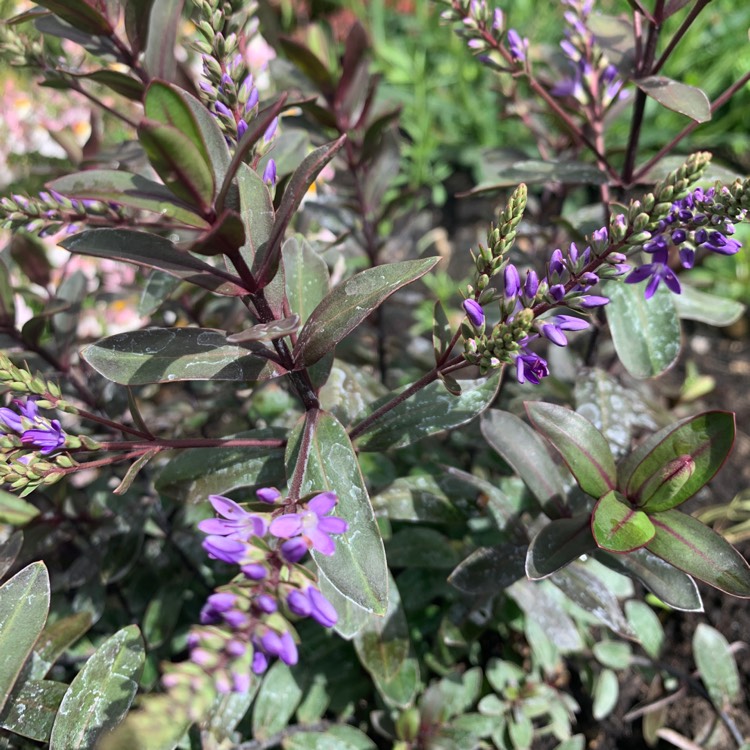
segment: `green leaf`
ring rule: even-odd
[[[149,328],[110,336],[83,348],[80,355],[87,363],[108,380],[129,386],[190,380],[239,381],[256,381],[278,377],[286,372],[282,368],[264,357],[253,354],[248,347],[230,344],[224,332],[212,329],[186,328]]]
[[[464,516],[456,507],[449,497],[445,495],[431,476],[419,475],[399,478],[383,491],[372,497],[372,503],[377,515],[384,514],[391,520],[418,522],[451,526],[462,522]]]
[[[30,678],[41,680],[46,676],[52,666],[65,650],[88,631],[92,623],[92,617],[90,612],[79,612],[60,619],[45,628],[36,642],[34,648],[34,655],[31,663]]]
[[[376,684],[376,688],[387,705],[392,708],[406,708],[413,703],[421,684],[420,678],[419,661],[413,656],[408,656],[401,665],[399,671],[389,680],[382,680]]]
[[[582,490],[597,499],[616,487],[616,467],[610,448],[601,433],[586,419],[575,412],[558,405],[542,402],[524,402],[531,424],[558,450]]]
[[[247,292],[237,284],[240,280],[180,250],[168,239],[151,234],[130,230],[102,228],[84,231],[58,243],[71,253],[118,260],[149,268],[161,270],[181,280],[189,282],[223,295],[232,296],[241,296]]]
[[[376,266],[356,274],[333,289],[315,308],[299,335],[293,354],[295,361],[308,366],[318,361],[391,295],[399,289],[423,276],[439,261],[438,257]]]
[[[241,255],[249,267],[253,266],[257,253],[267,242],[273,229],[275,213],[269,188],[264,183],[261,176],[247,164],[241,163],[238,169],[236,178],[240,203],[239,210],[245,229],[245,243],[241,249]]]
[[[623,553],[632,551],[646,545],[655,536],[655,529],[648,516],[642,511],[633,508],[618,491],[610,491],[601,497],[595,506],[591,520],[591,528],[597,544],[601,548],[612,552]]]
[[[635,599],[625,602],[625,611],[628,621],[646,653],[653,659],[658,659],[661,654],[665,640],[664,629],[659,618],[651,607],[644,602]]]
[[[11,328],[15,328],[15,303],[13,286],[11,282],[10,275],[7,265],[1,257],[0,259],[0,324]]]
[[[0,715],[0,727],[27,738],[41,742],[47,742],[61,702],[68,688],[68,685],[59,682],[43,680],[27,680],[10,696],[10,700]]]
[[[676,361],[680,348],[680,326],[673,295],[664,285],[660,285],[653,297],[647,301],[644,297],[643,284],[626,284],[619,282],[608,282],[604,288],[610,302],[605,309],[615,348],[619,358],[630,374],[639,379],[654,377],[664,372]]]
[[[593,655],[600,664],[611,669],[622,670],[626,669],[630,665],[632,658],[632,650],[630,644],[623,641],[603,640],[594,644],[592,648]]]
[[[162,645],[172,634],[180,616],[184,594],[181,588],[169,583],[158,590],[147,606],[142,620],[144,640],[149,649],[155,649]]]
[[[475,550],[454,569],[448,578],[450,584],[466,594],[494,594],[504,589],[525,576],[526,544],[508,544],[495,547],[481,547]]]
[[[351,640],[368,621],[372,616],[370,612],[364,609],[339,592],[328,580],[322,572],[318,570],[318,579],[319,589],[334,607],[339,619],[333,629],[344,639]]]
[[[740,678],[735,658],[725,637],[717,630],[704,623],[699,623],[694,633],[692,643],[693,654],[704,684],[712,701],[718,710],[723,711],[740,699],[742,692]]]
[[[581,556],[590,552],[596,546],[591,531],[589,513],[571,518],[562,518],[554,520],[542,528],[529,544],[525,565],[525,570],[528,577],[533,580],[543,579]]]
[[[95,3],[88,3],[83,0],[38,0],[37,4],[47,9],[77,29],[89,34],[105,36],[111,35],[114,29],[108,18],[97,9]]]
[[[155,0],[127,0],[124,4],[124,23],[127,36],[134,54],[138,55],[146,45],[151,10]]]
[[[699,291],[688,285],[682,284],[682,293],[675,298],[676,309],[680,318],[698,321],[714,326],[727,326],[731,325],[741,318],[745,311],[746,306],[736,300]]]
[[[699,123],[705,122],[711,119],[711,104],[706,94],[699,88],[678,82],[665,76],[650,76],[645,78],[637,79],[633,81],[642,91],[666,108],[687,116]]]
[[[284,750],[376,750],[376,744],[360,730],[352,726],[335,724],[326,728],[324,732],[297,732],[284,737],[281,744]]]
[[[211,710],[206,727],[206,731],[210,732],[217,741],[231,740],[236,727],[246,714],[253,702],[261,682],[259,677],[252,675],[250,689],[246,692],[234,692],[227,694],[218,695]]]
[[[324,95],[334,94],[334,84],[332,74],[321,61],[307,46],[296,40],[282,35],[279,39],[279,44],[285,55]]]
[[[431,435],[456,428],[471,421],[491,405],[498,391],[501,375],[499,371],[487,377],[469,381],[459,381],[462,391],[458,397],[450,394],[439,380],[430,384],[386,413],[356,440],[358,450],[379,451],[409,445]],[[403,391],[402,388],[372,403],[365,413],[358,415],[357,423]]]
[[[151,78],[160,78],[170,81],[175,80],[178,70],[178,63],[175,53],[175,46],[184,4],[184,0],[158,0],[151,7],[148,25],[148,33],[144,58],[144,66]]]
[[[252,737],[257,740],[264,740],[282,730],[286,727],[288,721],[293,715],[303,695],[302,689],[289,667],[281,661],[277,661],[268,671],[262,681],[254,706],[252,721]]]
[[[732,412],[712,411],[687,418],[656,433],[639,446],[619,467],[619,485],[629,500],[650,514],[675,507],[688,499],[701,489],[720,469],[732,448],[735,432],[735,418]]]
[[[687,574],[653,554],[643,547],[626,555],[616,555],[599,550],[594,554],[595,558],[614,570],[638,579],[657,597],[668,606],[681,611],[698,612],[703,611],[702,601],[695,581]]]
[[[609,669],[604,669],[598,676],[594,684],[592,714],[595,720],[600,721],[608,716],[614,709],[617,703],[619,692],[619,684],[617,676],[615,672]]]
[[[530,185],[557,182],[565,184],[592,184],[597,185],[606,183],[607,175],[594,165],[582,162],[575,162],[548,160],[532,160],[527,159],[520,161],[512,161],[502,165],[491,162],[492,167],[503,175],[499,177],[492,175],[482,179],[476,187],[466,193],[468,195],[497,190],[508,187],[515,187],[522,182]],[[485,165],[483,172],[486,176],[490,169]]]
[[[246,487],[274,486],[282,483],[284,474],[283,449],[264,446],[255,447],[248,446],[231,448],[194,448],[181,451],[164,468],[155,483],[157,490],[171,497],[181,498],[187,503],[204,502],[209,494],[225,494],[235,489]],[[280,444],[286,433],[273,429],[242,432],[234,437],[244,439],[278,439]]]
[[[560,509],[564,506],[565,490],[558,466],[554,463],[544,440],[521,419],[512,413],[496,410],[489,410],[483,414],[481,422],[482,435],[489,444],[516,472],[549,515],[554,518],[559,517]]]
[[[461,553],[456,542],[452,542],[446,536],[431,528],[418,526],[413,526],[398,530],[387,542],[387,558],[391,566],[396,567],[440,569],[453,568],[461,561]]]
[[[264,286],[276,275],[282,240],[287,228],[309,188],[322,170],[334,157],[344,144],[346,136],[342,136],[335,141],[323,145],[312,152],[302,161],[288,181],[276,213],[274,225],[265,247],[258,248],[252,269],[259,283]],[[305,359],[305,364],[312,364]]]
[[[13,688],[22,668],[46,622],[50,601],[49,577],[45,565],[41,562],[36,562],[27,566],[0,587],[0,710],[2,709]]]
[[[282,258],[284,273],[286,295],[290,310],[298,315],[301,323],[304,324],[328,292],[329,275],[326,263],[313,249],[304,237],[299,236],[287,238],[282,247]]]
[[[208,226],[207,222],[195,212],[189,204],[182,201],[170,190],[166,186],[138,175],[123,171],[100,169],[96,169],[66,175],[47,183],[47,187],[71,198],[98,200],[104,202],[110,201],[141,210],[148,211],[191,227],[204,228]]]
[[[145,659],[145,652],[140,632],[134,624],[120,630],[105,641],[89,659],[73,680],[62,702],[51,733],[50,750],[77,750],[85,748],[94,748],[99,738],[119,724],[126,714],[135,696]]]
[[[76,73],[66,72],[70,77],[81,79],[87,79],[108,87],[113,91],[131,100],[140,102],[142,98],[144,90],[144,86],[142,82],[136,78],[121,72],[113,70],[102,69],[87,73]]]
[[[353,642],[359,661],[372,678],[377,688],[381,691],[381,685],[394,679],[409,655],[410,644],[408,623],[402,605],[398,589],[393,578],[389,575],[388,598],[388,609],[383,617],[371,616],[355,636]]]
[[[0,489],[0,524],[8,524],[14,526],[22,526],[32,520],[39,515],[39,510],[34,506],[13,494],[4,490]]]
[[[330,558],[313,551],[315,562],[335,588],[342,594],[366,610],[381,615],[386,612],[388,599],[387,565],[382,541],[354,450],[343,426],[330,413],[310,411],[300,420],[289,437],[286,455],[287,474],[291,476],[297,470],[297,461],[303,461],[304,470],[300,490],[301,496],[316,491],[335,491],[338,499],[334,514],[345,519],[349,525],[347,533],[336,538],[336,552]]]
[[[215,186],[214,177],[201,152],[188,137],[175,127],[143,119],[138,128],[138,137],[154,169],[168,187],[179,197],[198,208],[202,214],[207,214],[211,209]]]
[[[433,347],[436,361],[438,361],[447,351],[452,340],[453,330],[441,301],[437,300],[434,307],[433,324]]]
[[[0,544],[0,581],[12,566],[21,550],[23,543],[23,535],[22,531],[18,530],[11,534],[7,540]]]
[[[653,553],[689,574],[728,594],[743,598],[750,598],[750,567],[740,553],[721,536],[694,518],[676,510],[669,510],[664,512],[652,514],[651,519],[656,529],[656,535],[647,547]]]

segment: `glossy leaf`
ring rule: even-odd
[[[302,689],[289,667],[281,661],[276,661],[265,675],[262,682],[255,701],[252,719],[252,737],[257,740],[264,740],[285,728],[289,719],[293,716],[303,694]]]
[[[63,240],[59,243],[71,253],[118,260],[149,268],[161,270],[179,279],[227,296],[241,296],[247,291],[233,281],[238,279],[180,250],[168,239],[144,232],[128,230],[102,228],[85,231]]]
[[[617,676],[615,672],[609,669],[604,669],[597,677],[594,685],[593,696],[592,714],[595,720],[600,721],[608,716],[614,709],[617,703],[619,692],[619,684]]]
[[[481,431],[485,439],[516,472],[549,515],[554,518],[559,517],[559,509],[564,505],[565,489],[559,468],[553,461],[546,444],[540,435],[513,413],[490,409],[483,414],[481,422]]]
[[[731,412],[712,411],[687,418],[658,432],[649,438],[623,461],[619,469],[619,484],[627,498],[648,513],[658,512],[675,507],[691,497],[715,475],[724,463],[733,445],[735,430],[734,416]]]
[[[437,300],[434,307],[433,321],[433,346],[436,362],[440,359],[447,350],[452,339],[453,331],[451,325],[441,301]]]
[[[705,122],[711,119],[711,104],[706,94],[699,88],[676,81],[664,76],[649,76],[649,77],[633,80],[636,86],[663,106],[671,110],[687,116],[699,123]]]
[[[397,673],[389,680],[382,680],[376,683],[376,688],[387,705],[392,708],[406,708],[412,704],[421,685],[419,663],[418,659],[413,656],[408,656],[402,663]]]
[[[721,536],[694,518],[676,510],[669,510],[664,512],[652,514],[651,519],[656,529],[656,536],[647,546],[648,550],[680,569],[720,590],[737,597],[750,598],[750,567],[740,553]]]
[[[243,487],[275,486],[282,483],[284,472],[282,448],[258,447],[249,446],[232,448],[194,448],[181,451],[166,465],[156,480],[156,489],[171,497],[183,498],[188,503],[205,501],[209,494],[224,494]],[[260,439],[282,439],[284,434],[277,430],[260,430],[240,433],[236,438]]]
[[[23,545],[23,531],[17,530],[12,533],[0,546],[0,580],[4,577],[7,572],[11,568],[17,557]]]
[[[0,489],[0,524],[7,524],[13,526],[23,526],[39,515],[39,510],[34,506],[10,492]]]
[[[140,101],[143,95],[144,90],[144,86],[142,82],[136,78],[121,72],[113,70],[102,69],[86,73],[66,73],[74,78],[91,80],[99,84],[106,86],[116,93],[134,101]]]
[[[239,210],[245,229],[245,243],[241,250],[241,254],[247,265],[252,267],[257,253],[267,242],[273,228],[275,214],[271,195],[261,176],[248,165],[243,163],[239,167],[236,178],[238,188],[240,205]]]
[[[286,240],[282,247],[282,257],[286,295],[290,310],[298,315],[301,323],[305,323],[318,305],[325,297],[328,291],[329,276],[327,264],[313,249],[304,237],[300,235]]]
[[[558,405],[542,402],[526,402],[525,406],[531,422],[535,429],[548,439],[560,454],[583,491],[597,499],[616,487],[616,468],[610,448],[601,433],[585,418],[573,411]]]
[[[113,32],[113,26],[106,17],[92,3],[88,3],[83,0],[38,0],[37,4],[49,10],[75,28],[89,34],[107,36]]]
[[[145,658],[144,645],[139,631],[135,624],[122,629],[106,640],[89,659],[73,680],[62,702],[51,733],[50,750],[75,750],[94,747],[101,736],[119,724],[127,712],[136,694]]]
[[[357,459],[345,429],[331,414],[324,412],[308,412],[307,417],[301,419],[289,437],[286,455],[287,472],[291,476],[299,460],[304,461],[304,472],[300,489],[301,495],[316,491],[335,491],[339,500],[334,513],[348,522],[349,528],[346,534],[336,537],[336,552],[330,558],[313,551],[315,562],[334,587],[361,607],[378,615],[386,612],[388,599],[387,569],[384,548]]]
[[[104,202],[112,201],[126,206],[155,213],[168,219],[193,227],[204,228],[208,226],[207,222],[194,211],[190,204],[181,200],[164,185],[141,176],[127,172],[115,170],[96,169],[66,175],[48,183],[48,187],[70,198],[98,200]]]
[[[371,613],[344,596],[331,584],[322,572],[318,571],[318,581],[320,590],[333,605],[339,618],[333,630],[343,638],[350,641],[368,621],[372,617]]]
[[[451,526],[461,522],[464,516],[431,476],[420,475],[398,478],[384,490],[372,497],[372,503],[377,515],[385,515],[391,520],[441,524]]]
[[[283,750],[376,750],[376,744],[360,730],[353,726],[338,724],[333,724],[323,732],[297,732],[287,735],[281,742]]]
[[[270,282],[277,270],[282,240],[287,228],[309,188],[323,169],[343,146],[346,136],[340,138],[317,148],[302,161],[290,178],[286,186],[277,211],[273,228],[264,249],[258,248],[252,269],[260,283],[264,285]],[[312,364],[306,360],[304,364]]]
[[[300,333],[293,353],[295,360],[307,366],[318,361],[390,296],[399,289],[423,276],[439,261],[437,257],[378,266],[358,273],[337,286],[317,305]]]
[[[257,341],[271,341],[296,333],[300,326],[299,316],[295,315],[290,317],[278,319],[268,323],[254,325],[240,332],[227,336],[227,342],[240,344],[241,343]]]
[[[676,308],[680,318],[699,321],[714,326],[727,326],[731,325],[741,318],[746,309],[745,305],[733,299],[699,291],[689,285],[683,284],[681,294],[675,298]]]
[[[27,738],[41,742],[47,742],[61,702],[69,686],[59,682],[43,680],[26,680],[12,694],[8,703],[0,714],[0,727]]]
[[[155,0],[127,0],[124,4],[124,23],[127,37],[134,55],[138,55],[146,45],[151,11]]]
[[[252,675],[250,689],[245,692],[234,692],[217,696],[211,709],[209,719],[206,725],[206,729],[218,742],[231,740],[238,724],[243,719],[254,700],[261,683],[259,676]]]
[[[264,357],[252,353],[248,348],[227,342],[226,334],[218,330],[193,328],[150,328],[111,336],[83,348],[80,355],[87,363],[108,380],[129,386],[190,380],[257,381],[277,377],[284,373],[284,369]]]
[[[523,183],[530,185],[557,182],[565,184],[604,184],[607,180],[606,174],[593,165],[589,163],[547,160],[535,160],[525,159],[521,161],[513,161],[502,166],[497,165],[500,176],[490,175],[484,179],[474,188],[465,194],[471,195],[484,192],[493,191]],[[485,166],[485,175],[489,170]]]
[[[31,679],[43,679],[57,659],[63,654],[66,649],[84,635],[90,629],[92,622],[91,612],[79,612],[58,620],[45,628],[35,643],[30,672]]]
[[[211,256],[223,254],[230,255],[243,247],[245,242],[245,227],[239,215],[235,212],[226,210],[213,220],[212,226],[192,241],[188,247],[190,252],[202,255]]]
[[[693,635],[692,646],[693,654],[703,682],[714,705],[720,710],[725,710],[740,699],[742,692],[739,673],[736,662],[726,638],[717,630],[704,623],[699,623]]]
[[[333,78],[331,73],[314,53],[307,47],[299,41],[282,35],[279,39],[279,43],[286,57],[313,82],[324,95],[333,95]]]
[[[605,309],[614,345],[620,360],[630,374],[639,379],[654,377],[662,373],[675,363],[680,349],[680,326],[673,295],[664,285],[660,285],[653,297],[647,301],[644,297],[643,284],[624,284],[617,281],[605,284],[605,294],[611,300]]]
[[[496,594],[524,577],[527,545],[515,544],[508,544],[495,547],[481,547],[473,551],[470,555],[457,565],[448,578],[450,584],[466,594]]]
[[[619,600],[616,595],[603,579],[594,572],[591,567],[580,561],[576,561],[551,575],[551,580],[569,599],[602,622],[615,632],[626,638],[633,638],[633,633],[621,609]]]
[[[599,547],[608,551],[620,553],[629,552],[644,546],[655,536],[655,529],[647,514],[642,511],[633,508],[619,492],[611,491],[601,497],[595,506],[591,519],[591,527],[595,541]]]
[[[499,387],[501,374],[497,372],[487,377],[471,381],[458,381],[462,389],[461,395],[457,396],[448,393],[441,382],[433,382],[383,415],[372,427],[356,439],[357,449],[367,451],[378,451],[406,446],[433,434],[458,427],[471,421],[489,407],[494,400]],[[372,403],[366,413],[360,414],[357,422],[397,395],[393,393]]]
[[[201,152],[188,137],[175,127],[143,119],[138,128],[138,138],[155,170],[167,186],[179,197],[198,208],[203,215],[209,212],[212,202],[215,185],[213,175]]]
[[[525,565],[525,570],[528,577],[533,580],[545,578],[574,560],[591,551],[595,545],[591,532],[589,514],[575,517],[557,519],[544,526],[529,544]]]
[[[390,576],[388,590],[388,609],[383,617],[370,616],[362,629],[354,636],[353,643],[360,662],[372,678],[376,686],[393,679],[402,667],[409,654],[410,647],[409,628],[396,584]]]
[[[46,622],[50,601],[50,589],[48,571],[42,562],[36,562],[27,566],[0,587],[0,710],[2,709],[13,688],[22,668]]]

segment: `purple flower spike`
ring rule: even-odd
[[[264,519],[248,512],[243,509],[236,503],[230,499],[219,495],[210,495],[209,500],[216,511],[222,518],[202,520],[197,527],[206,534],[224,536],[242,541],[248,541],[252,536],[263,537],[267,531],[267,525]]]
[[[27,430],[21,435],[21,440],[23,444],[30,444],[39,449],[43,455],[48,455],[65,445],[66,436],[58,420],[52,420],[49,425],[38,423],[38,427]]]
[[[463,303],[463,308],[472,325],[476,328],[481,328],[485,322],[485,315],[482,307],[475,299],[466,299]]]
[[[345,533],[348,528],[348,523],[343,519],[333,516],[326,516],[333,508],[337,500],[334,492],[325,492],[314,497],[307,505],[307,509],[299,513],[281,515],[273,520],[270,527],[270,533],[277,537],[287,539],[300,536],[308,546],[325,555],[330,556],[335,552],[335,544],[330,535]],[[282,554],[286,555],[294,550],[285,544],[282,547]]]
[[[504,279],[505,295],[507,299],[515,296],[520,292],[521,286],[520,277],[515,266],[510,264],[504,269]]]

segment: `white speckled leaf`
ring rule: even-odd
[[[610,299],[610,303],[606,308],[607,318],[618,357],[631,375],[641,379],[657,376],[667,370],[677,359],[681,344],[680,324],[672,294],[663,284],[649,301],[644,298],[644,285],[612,282],[605,285],[605,293]]]
[[[127,712],[136,693],[145,658],[145,652],[140,632],[134,624],[120,630],[103,643],[75,677],[62,701],[50,738],[50,750],[81,750],[95,747],[98,740],[102,735],[118,725]]]
[[[313,552],[314,560],[333,586],[343,595],[371,613],[384,614],[388,605],[388,572],[383,544],[357,459],[345,429],[332,415],[326,412],[308,413],[297,425],[290,436],[286,456],[287,471],[290,476],[295,468],[306,429],[311,430],[309,451],[300,491],[302,495],[315,491],[335,491],[339,500],[333,513],[349,523],[348,533],[336,537],[336,552],[330,557]]]
[[[498,371],[489,377],[471,381],[458,381],[463,391],[458,397],[450,394],[442,383],[435,381],[387,413],[356,441],[359,450],[376,451],[406,446],[432,434],[458,427],[472,420],[490,406],[496,395],[502,374]],[[367,412],[359,415],[357,422],[396,395],[392,393],[370,405]]]
[[[252,353],[249,348],[229,343],[225,333],[218,330],[194,328],[150,328],[142,330],[123,333],[108,337],[86,347],[80,352],[83,359],[105,378],[124,385],[139,385],[194,380],[256,381],[281,376],[285,371],[271,361]]]

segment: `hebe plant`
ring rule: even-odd
[[[565,71],[483,0],[442,2],[442,14],[486,65],[515,82],[513,96],[555,117],[527,120],[540,157],[507,166],[518,184],[472,256],[471,277],[460,282],[462,310],[434,309],[433,362],[421,372],[410,341],[390,334],[382,308],[391,295],[430,272],[437,257],[384,262],[385,227],[409,206],[387,192],[396,171],[396,110],[381,107],[368,65],[366,32],[356,24],[337,63],[321,61],[299,38],[278,41],[305,81],[301,89],[262,92],[243,52],[257,30],[254,8],[243,3],[198,0],[185,9],[197,29],[188,52],[199,61],[195,75],[172,53],[183,14],[182,2],[47,1],[7,22],[2,43],[14,65],[29,66],[48,85],[77,91],[132,128],[128,151],[94,154],[82,171],[55,177],[40,195],[11,194],[1,201],[4,226],[24,235],[54,236],[68,253],[137,266],[142,311],[153,325],[110,335],[82,346],[75,331],[88,289],[74,273],[54,285],[43,244],[2,268],[2,327],[9,352],[0,358],[0,379],[9,398],[0,411],[3,484],[3,520],[18,530],[0,546],[0,571],[42,555],[53,570],[54,598],[45,564],[29,563],[0,588],[0,724],[12,743],[23,737],[58,748],[211,747],[247,740],[241,747],[370,748],[377,742],[399,748],[529,747],[545,734],[577,748],[572,728],[579,705],[554,679],[563,654],[578,654],[592,638],[591,617],[658,657],[660,625],[649,608],[632,598],[624,613],[617,595],[633,597],[633,578],[673,609],[701,610],[696,578],[733,596],[750,597],[750,567],[729,542],[678,507],[709,483],[731,451],[735,427],[732,413],[712,410],[659,427],[633,391],[575,356],[574,411],[545,387],[556,371],[548,348],[589,341],[585,362],[594,365],[602,307],[624,369],[640,379],[661,374],[679,355],[681,317],[711,318],[720,300],[690,291],[690,270],[705,254],[737,254],[735,228],[750,207],[750,181],[706,184],[711,154],[699,152],[644,190],[646,176],[694,127],[688,126],[641,165],[638,144],[647,97],[701,122],[748,81],[747,75],[709,106],[706,94],[658,74],[706,2],[629,3],[633,24],[646,38],[622,52],[631,25],[595,12],[592,2],[563,1]],[[558,243],[542,225],[550,192],[533,188],[545,182],[593,185],[604,222]],[[713,630],[695,636],[716,658],[698,660],[708,695],[736,740],[739,736],[728,709],[739,693],[728,644]],[[596,719],[611,711],[619,661],[604,640],[592,648],[603,669],[588,672]],[[607,122],[629,109],[632,131],[621,156],[607,141]],[[482,464],[472,459],[460,430],[481,414]],[[687,17],[660,54],[659,29],[679,11]],[[81,638],[85,663],[68,684],[75,658],[53,666]],[[14,291],[23,291],[34,316],[19,330]],[[527,487],[486,467],[494,450]],[[328,193],[313,196],[310,190],[326,166],[336,171]],[[439,468],[418,441],[451,432],[438,444]],[[522,258],[515,243],[523,232],[539,255]],[[88,52],[76,61],[55,40],[70,40]],[[532,648],[525,662],[513,645],[521,634]],[[606,415],[623,398],[634,406],[621,416]],[[526,410],[501,410],[521,392]],[[402,387],[388,390],[396,364]],[[634,444],[644,425],[654,434]],[[351,274],[355,256],[368,267]],[[139,683],[145,693],[130,711]],[[22,30],[33,21],[42,37]]]

